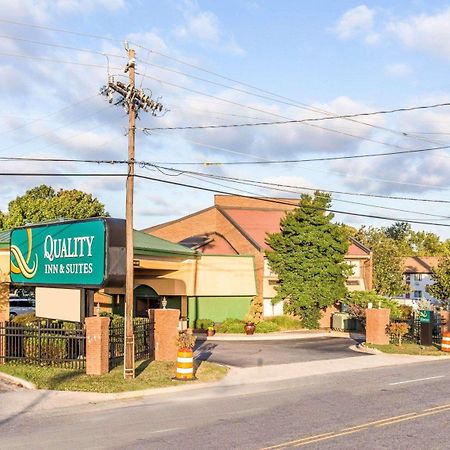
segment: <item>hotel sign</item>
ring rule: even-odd
[[[55,286],[90,287],[119,286],[123,285],[125,273],[125,225],[124,220],[97,218],[87,220],[56,223],[19,228],[12,230],[11,234],[10,257],[10,270],[12,283],[34,286]]]

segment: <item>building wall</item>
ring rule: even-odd
[[[429,285],[434,284],[430,273],[419,273],[415,274],[411,273],[405,275],[405,283],[409,286],[410,290],[409,295],[407,294],[403,297],[411,299],[413,303],[417,302],[421,300],[427,300],[433,303],[437,303],[439,301],[426,292],[426,287]]]
[[[210,319],[216,322],[221,322],[228,318],[233,318],[242,319],[247,314],[252,300],[252,296],[214,297],[188,297],[188,313],[189,327],[195,327],[195,321],[199,319]]]

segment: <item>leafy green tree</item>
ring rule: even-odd
[[[1,229],[7,229],[24,225],[28,223],[37,223],[60,218],[71,219],[78,219],[108,215],[103,204],[91,195],[78,190],[64,190],[62,189],[57,192],[51,187],[46,185],[41,185],[27,191],[24,195],[18,197],[9,203],[7,213],[1,213],[0,220]]]
[[[406,289],[403,279],[402,253],[396,241],[388,237],[383,229],[372,227],[365,228],[363,225],[358,232],[355,238],[373,251],[373,282],[375,292],[380,295],[393,296],[404,293]]]
[[[343,226],[331,223],[334,215],[326,212],[331,202],[331,196],[327,194],[316,192],[314,197],[302,194],[299,207],[288,213],[281,221],[280,233],[268,234],[267,242],[273,250],[267,253],[268,262],[271,268],[278,276],[280,282],[276,289],[277,293],[273,301],[285,300],[285,312],[300,316],[304,326],[311,328],[317,327],[321,309],[332,304],[345,296],[347,290],[344,282],[352,269],[343,261],[349,246],[348,236]]]
[[[450,255],[446,255],[441,257],[438,265],[432,268],[432,272],[431,277],[434,283],[426,287],[426,291],[431,295],[437,299],[441,301],[441,305],[446,309],[448,309],[450,305]]]

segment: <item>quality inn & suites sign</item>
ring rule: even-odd
[[[80,221],[63,222],[19,228],[12,230],[11,234],[10,255],[10,270],[12,283],[37,286],[103,287],[107,285],[122,285],[125,272],[125,225],[123,220],[115,219],[96,218]]]

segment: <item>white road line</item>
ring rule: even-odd
[[[402,384],[411,383],[416,382],[429,380],[443,378],[445,377],[445,375],[441,375],[439,376],[429,377],[425,378],[409,380],[391,383],[389,383],[390,386]]]

